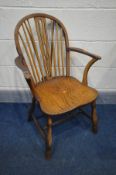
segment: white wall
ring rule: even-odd
[[[116,29],[116,0],[54,0],[19,0],[0,0],[0,97],[0,101],[18,101],[21,97],[13,98],[11,94],[6,92],[10,91],[20,90],[23,94],[27,88],[28,90],[26,83],[20,70],[17,69],[14,63],[14,60],[17,55],[15,48],[14,39],[14,29],[20,18],[28,14],[38,12],[42,12],[50,14],[57,17],[63,22],[67,29],[69,36],[70,42],[70,46],[80,47],[97,54],[101,56],[102,60],[95,63],[89,74],[89,81],[90,85],[96,88],[100,91],[105,92],[116,92]],[[72,54],[71,63],[71,73],[75,76],[81,78],[85,63],[89,60],[79,54]],[[25,101],[26,95],[25,98],[21,98],[22,101]],[[4,91],[7,97],[2,94]],[[20,93],[17,95],[21,96]]]

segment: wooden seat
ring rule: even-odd
[[[82,105],[88,104],[89,103],[95,100],[98,94],[96,90],[92,88],[86,86],[76,79],[72,77],[59,77],[40,83],[35,89],[35,95],[37,99],[40,103],[41,108],[43,112],[49,115],[56,115],[64,113],[74,109]]]
[[[68,111],[72,111],[73,109],[78,108],[80,112],[87,115],[82,109],[81,107],[87,104],[91,104],[91,113],[90,118],[92,122],[92,128],[95,133],[97,130],[97,126],[96,101],[98,94],[96,90],[88,86],[88,73],[90,68],[96,61],[101,59],[101,57],[79,48],[70,47],[69,42],[68,35],[66,29],[61,21],[54,17],[46,14],[40,13],[32,14],[26,16],[19,21],[15,29],[15,42],[18,56],[15,60],[17,67],[21,69],[27,82],[32,94],[32,103],[31,107],[29,111],[28,122],[33,120],[38,129],[45,140],[46,145],[45,156],[47,159],[51,158],[52,146],[52,126],[55,126],[59,122],[54,122],[54,115],[57,115],[66,113],[66,119],[69,119]],[[70,52],[76,52],[82,54],[91,58],[85,67],[83,75],[82,82],[75,78],[71,76],[70,71]],[[47,120],[45,128],[43,128],[33,113],[34,113],[35,103],[39,104]],[[63,122],[65,121],[61,116],[59,123]]]

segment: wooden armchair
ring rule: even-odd
[[[63,24],[56,18],[50,15],[37,13],[29,15],[20,20],[16,27],[15,32],[15,38],[16,48],[19,55],[15,60],[16,64],[23,72],[26,80],[29,86],[33,96],[32,103],[29,113],[29,121],[33,120],[42,135],[45,140],[46,146],[45,155],[48,160],[51,156],[52,136],[52,128],[55,124],[63,122],[65,118],[58,117],[60,118],[59,122],[53,122],[54,116],[66,113],[73,110],[78,108],[82,113],[87,115],[86,112],[81,109],[81,107],[87,104],[90,104],[92,108],[91,118],[93,131],[96,132],[97,130],[97,123],[96,106],[95,102],[98,95],[98,92],[94,89],[88,86],[87,78],[88,72],[93,63],[102,58],[101,57],[90,53],[82,49],[77,48],[69,47],[69,42],[67,33],[65,28]],[[72,51],[84,54],[92,58],[89,62],[85,68],[82,82],[75,78],[70,75],[70,53]],[[43,129],[39,122],[33,114],[36,101],[39,104],[42,111],[47,118],[47,124]],[[68,117],[66,115],[66,119],[71,116],[69,114]]]

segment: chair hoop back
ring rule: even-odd
[[[15,38],[16,48],[19,55],[25,62],[31,75],[34,82],[36,84],[42,81],[46,78],[58,76],[69,76],[70,72],[69,52],[65,51],[67,50],[65,49],[69,47],[69,42],[67,32],[63,24],[56,18],[52,16],[46,14],[40,13],[35,13],[37,14],[33,14],[26,16],[20,20],[15,29]]]

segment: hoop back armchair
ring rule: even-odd
[[[64,26],[61,21],[54,17],[46,14],[37,13],[26,16],[20,20],[16,27],[15,32],[15,42],[18,56],[15,60],[16,64],[23,72],[25,78],[30,88],[33,97],[28,119],[29,121],[33,120],[45,140],[46,146],[45,155],[48,160],[51,156],[52,146],[52,128],[55,124],[53,121],[54,116],[58,115],[59,116],[62,114],[67,113],[77,108],[84,114],[86,113],[80,108],[86,104],[90,104],[92,108],[91,117],[93,131],[96,132],[97,130],[97,122],[96,107],[95,102],[98,95],[98,92],[94,89],[88,86],[88,82],[87,78],[88,72],[93,63],[102,58],[101,57],[90,53],[82,49],[71,47],[69,47],[69,41],[67,32]],[[86,66],[84,71],[83,76],[82,82],[75,78],[70,75],[70,52],[77,52],[91,57],[92,58]],[[47,118],[47,123],[45,127],[46,128],[42,128],[39,122],[33,114],[36,101],[39,104],[42,111]],[[65,120],[60,117],[59,123]]]

